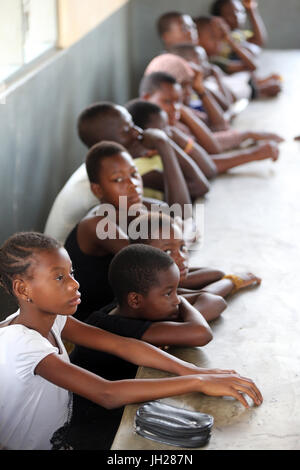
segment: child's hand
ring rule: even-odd
[[[228,25],[223,18],[219,17],[213,17],[211,21],[212,27],[217,37],[221,40],[225,40],[225,41],[231,38],[231,34],[230,29]]]
[[[200,66],[195,66],[195,64],[194,63],[192,67],[195,73],[192,85],[192,89],[193,88],[200,94],[206,91],[205,90],[205,89],[203,81],[204,79],[204,75],[203,68]]]
[[[264,132],[250,132],[249,135],[250,138],[256,141],[265,140],[270,140],[275,142],[278,143],[284,142],[284,138],[274,133]]]
[[[242,2],[245,9],[248,10],[252,10],[256,8],[257,8],[258,5],[256,1],[254,0],[243,0]]]
[[[263,399],[261,393],[252,380],[241,376],[235,373],[230,373],[228,374],[221,374],[203,375],[199,376],[200,382],[200,389],[199,391],[207,395],[214,396],[230,396],[235,398],[243,404],[248,409],[249,405],[243,394],[245,394],[249,396],[257,406],[261,405]]]
[[[146,129],[143,133],[141,137],[141,141],[144,146],[149,149],[156,149],[156,148],[160,143],[168,141],[168,137],[165,132],[159,129]]]
[[[277,145],[275,142],[269,141],[271,142],[260,142],[258,145],[260,146],[257,160],[261,160],[265,159],[270,158],[274,161],[278,160],[279,156],[279,150]]]

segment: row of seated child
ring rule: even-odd
[[[256,48],[244,50],[244,42],[233,39],[223,21],[214,17],[194,23],[191,17],[177,12],[164,15],[157,22],[165,50],[148,64],[140,83],[139,95],[124,106],[106,101],[89,104],[77,119],[78,136],[87,149],[86,161],[75,171],[55,199],[43,234],[32,232],[17,233],[9,238],[0,249],[0,283],[18,302],[19,310],[0,324],[0,351],[7,359],[0,370],[4,379],[0,391],[1,418],[0,423],[0,442],[8,449],[55,449],[72,447],[76,449],[109,449],[120,421],[124,405],[197,391],[211,396],[232,396],[248,408],[247,395],[257,405],[262,404],[262,395],[254,382],[232,370],[204,369],[183,361],[168,353],[168,346],[203,347],[213,338],[213,323],[227,307],[227,299],[238,291],[261,284],[260,278],[253,273],[226,273],[215,267],[189,267],[188,248],[198,238],[191,205],[211,190],[213,179],[239,165],[268,158],[277,161],[281,137],[274,133],[233,130],[232,125],[239,100],[277,95],[282,88],[277,76],[257,79],[253,65],[262,45],[258,16],[253,1],[243,1],[255,26],[252,41]],[[209,25],[215,31],[212,36],[226,41],[238,58],[230,56],[226,66],[210,62],[212,56],[203,38]],[[163,370],[175,376],[162,379],[134,379],[139,365]],[[214,15],[224,12],[223,6],[240,2],[217,2]],[[144,226],[146,235],[131,236],[130,229]],[[236,81],[242,81],[246,93],[234,94]],[[181,217],[175,217],[167,211],[173,204],[181,210]],[[64,344],[72,344],[67,354]]]

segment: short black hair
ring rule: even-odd
[[[222,10],[223,6],[230,2],[232,0],[216,0],[211,6],[210,11],[211,15],[216,16],[221,16],[222,14]]]
[[[77,121],[77,129],[78,135],[82,142],[89,148],[102,140],[108,140],[108,137],[103,132],[101,136],[101,130],[97,125],[97,133],[95,133],[95,127],[96,123],[98,123],[100,119],[106,119],[111,117],[118,113],[115,103],[105,101],[92,104],[83,110],[80,114]]]
[[[42,251],[50,251],[61,248],[62,246],[56,239],[38,232],[19,232],[9,237],[0,249],[0,284],[8,294],[14,296],[13,287],[13,281],[17,275],[28,275],[28,271],[34,260],[35,254]]]
[[[92,183],[98,183],[99,173],[101,163],[103,159],[111,156],[120,154],[122,152],[128,153],[126,149],[121,145],[115,142],[103,141],[94,145],[89,151],[86,157],[86,168],[89,180]]]
[[[157,248],[141,244],[135,244],[124,248],[115,255],[110,265],[109,270],[108,278],[119,305],[123,305],[126,300],[129,293],[134,292],[144,295],[146,295],[152,287],[159,285],[158,273],[162,271],[167,271],[174,263],[173,259],[163,251]]]
[[[154,114],[158,114],[161,112],[161,108],[155,104],[145,100],[139,99],[135,99],[128,102],[125,106],[128,111],[131,115],[135,125],[143,129],[146,128],[151,116]]]
[[[204,26],[210,25],[212,18],[212,16],[208,15],[206,16],[201,16],[194,18],[193,19],[193,20],[196,25],[198,29],[202,29],[200,28]]]
[[[157,30],[159,35],[162,36],[165,32],[169,31],[170,28],[173,21],[179,18],[183,15],[183,13],[176,11],[171,11],[173,12],[168,12],[160,16],[157,22]]]
[[[139,90],[139,96],[141,97],[145,94],[151,94],[158,90],[161,86],[162,84],[167,83],[173,85],[177,84],[176,78],[172,75],[166,72],[154,72],[144,76],[143,77],[140,83]]]

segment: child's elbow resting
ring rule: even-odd
[[[201,181],[201,184],[197,184],[193,187],[195,188],[190,189],[190,194],[193,199],[201,198],[202,197],[209,192],[210,188],[210,184],[208,182],[206,183],[202,183]]]
[[[191,346],[204,346],[208,344],[213,338],[212,330],[210,328],[206,328],[204,329],[202,325],[199,329],[196,329],[194,338],[193,338]]]
[[[116,390],[113,382],[107,381],[107,383],[105,387],[102,386],[101,389],[100,393],[97,395],[97,399],[94,401],[103,407],[110,410],[111,409],[119,408],[119,407],[124,405],[124,404],[120,398],[120,393],[116,393]]]

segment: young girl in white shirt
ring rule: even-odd
[[[83,323],[72,317],[80,302],[79,286],[73,274],[71,261],[66,250],[55,240],[45,235],[33,232],[25,232],[11,236],[0,249],[0,285],[18,301],[19,310],[0,324],[0,444],[6,448],[17,450],[35,450],[65,448],[64,433],[72,413],[72,391],[107,408],[115,408],[131,403],[135,403],[193,392],[199,392],[214,396],[230,396],[236,398],[246,407],[250,407],[244,395],[248,395],[257,406],[262,403],[261,393],[252,381],[232,371],[202,369],[176,358],[149,344],[134,339],[121,337]],[[176,377],[149,380],[143,379],[108,381],[70,363],[62,340],[114,354],[138,365],[156,368],[178,376]]]

